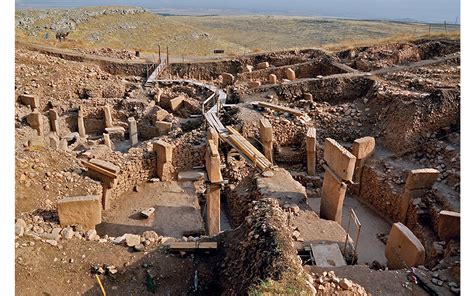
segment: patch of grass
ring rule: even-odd
[[[287,272],[283,276],[281,281],[275,281],[271,279],[261,280],[259,284],[255,287],[249,291],[249,295],[251,296],[284,295],[310,295],[308,284],[304,281],[303,277],[299,277],[293,274]]]
[[[427,35],[430,26],[426,24],[357,20],[350,20],[314,17],[276,16],[163,16],[151,13],[144,13],[132,15],[100,15],[80,24],[67,38],[66,42],[56,42],[55,33],[46,28],[53,18],[61,17],[61,14],[41,19],[33,25],[38,28],[36,37],[20,29],[16,29],[17,40],[69,48],[79,47],[86,48],[96,48],[105,47],[121,49],[139,50],[143,52],[158,52],[158,44],[161,45],[162,54],[166,53],[167,46],[172,57],[179,57],[183,55],[189,59],[201,56],[212,56],[214,48],[224,49],[227,56],[238,56],[246,53],[276,51],[293,49],[322,47],[329,50],[335,50],[370,44],[402,40],[408,40],[412,38],[446,36],[450,38],[459,34],[459,26],[449,26],[448,34],[444,34],[444,26],[431,26],[431,35]],[[44,33],[49,33],[49,40],[44,40]]]

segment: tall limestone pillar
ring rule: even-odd
[[[354,155],[353,155],[333,139],[326,138],[324,148],[324,159],[327,165],[324,165],[325,171],[322,190],[320,213],[321,218],[335,221],[341,224],[342,222],[342,216],[343,204],[347,188],[347,184],[344,182],[351,182],[355,166],[356,159]]]
[[[273,163],[273,136],[271,123],[265,118],[261,118],[263,119],[260,119],[260,133],[261,139],[263,146],[263,151],[265,156],[269,161]]]
[[[307,174],[311,176],[317,175],[316,174],[316,165],[317,161],[316,148],[316,129],[312,127],[308,129],[306,136],[306,143],[307,165]]]
[[[218,152],[217,146],[213,140],[209,138],[205,157],[207,174],[209,183],[207,188],[206,197],[207,219],[207,230],[209,235],[217,235],[220,231],[220,198],[221,184],[223,180],[220,168],[220,156]]]

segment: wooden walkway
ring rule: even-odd
[[[237,131],[230,126],[226,127],[223,125],[219,118],[219,112],[225,103],[227,96],[225,92],[212,85],[206,84],[192,80],[156,80],[156,76],[151,75],[147,81],[147,83],[153,83],[153,82],[165,84],[181,83],[182,84],[190,84],[199,87],[208,89],[212,94],[202,103],[202,112],[208,125],[212,127],[218,132],[220,139],[231,146],[251,165],[259,170],[264,171],[271,169],[273,165],[265,156]]]
[[[158,65],[147,79],[146,83],[144,84],[148,85],[154,82],[155,82],[162,72],[166,69],[167,65],[167,61],[166,59],[162,59]]]

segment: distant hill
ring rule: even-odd
[[[282,49],[327,46],[337,44],[354,44],[361,40],[374,40],[402,35],[410,36],[427,34],[429,26],[425,24],[417,24],[383,21],[369,21],[314,17],[268,16],[163,16],[141,8],[118,6],[113,7],[88,7],[72,9],[28,10],[16,10],[16,36],[17,40],[70,48],[103,48],[132,49],[157,53],[159,44],[163,52],[168,45],[171,56],[197,56],[212,55],[214,48],[224,49],[227,55],[239,55],[250,52],[282,50]],[[54,39],[57,31],[70,31],[65,42],[59,42]],[[430,29],[432,34],[445,31],[443,26],[434,26]],[[459,27],[449,27],[450,31],[458,31]],[[48,33],[48,39],[44,38]]]

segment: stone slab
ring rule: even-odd
[[[423,265],[425,260],[425,250],[421,242],[412,232],[412,231],[403,224],[399,222],[393,224],[389,234],[388,239],[386,244],[385,255],[387,259],[387,264],[389,269],[399,269],[416,266]]]
[[[102,160],[94,158],[91,158],[89,162],[103,168],[112,172],[116,174],[120,171],[120,167],[117,166],[112,163]]]
[[[324,219],[336,221],[340,224],[342,223],[342,216],[343,204],[347,187],[348,186],[329,169],[326,169],[324,176],[321,197],[320,213],[320,217]]]
[[[409,175],[408,175],[406,183],[405,188],[410,190],[427,188],[425,189],[430,189],[439,177],[439,171],[435,169],[431,168],[424,168],[422,169],[418,169],[410,171]]]
[[[28,140],[28,147],[33,148],[37,148],[46,146],[46,144],[43,137],[41,136],[34,136],[34,137]]]
[[[456,212],[443,210],[439,213],[438,222],[438,235],[440,239],[447,242],[452,239],[458,239],[460,236],[460,230],[461,218],[460,213]]]
[[[156,113],[155,117],[156,119],[156,121],[163,121],[169,114],[169,112],[163,109],[159,109]]]
[[[102,213],[100,197],[98,196],[76,196],[74,197],[66,197],[58,201],[57,205],[59,218],[61,226],[64,227],[71,225],[79,224],[85,227],[85,229],[93,229],[98,224],[102,223]]]
[[[311,244],[310,247],[313,257],[315,261],[315,265],[321,267],[334,267],[343,266],[347,265],[342,254],[338,244],[334,243],[335,244],[316,244],[318,245]]]
[[[201,180],[205,178],[205,173],[201,171],[183,171],[178,173],[178,181],[196,181]]]
[[[260,62],[262,63],[258,63],[256,66],[256,69],[262,70],[260,69],[266,69],[270,67],[270,64],[267,62]]]
[[[111,135],[117,134],[123,137],[125,132],[125,128],[123,127],[117,126],[113,126],[115,127],[105,128],[105,129],[108,134]]]
[[[249,65],[244,65],[243,68],[242,72],[245,73],[251,73],[253,70],[253,66]]]
[[[330,138],[326,138],[324,148],[324,159],[332,170],[335,172],[338,177],[344,180],[351,181],[354,171],[356,161],[356,157],[343,147],[336,141]]]
[[[261,86],[261,82],[259,81],[251,81],[248,83],[248,87],[251,88],[255,88]]]
[[[153,149],[157,154],[157,156],[160,162],[171,162],[172,160],[172,154],[173,146],[170,144],[160,140],[161,141],[154,142],[153,145]]]
[[[23,94],[19,96],[20,102],[24,105],[31,106],[32,109],[37,108],[39,108],[39,99],[37,96],[31,95]]]
[[[27,116],[27,122],[30,126],[34,127],[39,126],[43,124],[43,119],[41,113],[37,112],[39,111],[35,111],[31,113]]]
[[[169,134],[172,128],[172,123],[170,122],[161,121],[157,121],[155,124],[158,129],[159,135],[161,136]]]
[[[352,147],[352,154],[358,159],[363,159],[368,157],[374,152],[375,148],[375,138],[373,137],[364,137],[355,140]]]
[[[170,100],[170,107],[172,111],[175,111],[179,109],[182,105],[185,100],[185,97],[181,96],[179,96]]]
[[[155,212],[155,208],[153,207],[146,209],[140,212],[140,214],[142,217],[147,219],[151,217]]]
[[[312,102],[313,100],[313,95],[310,93],[304,93],[303,95],[303,99],[307,101]]]

